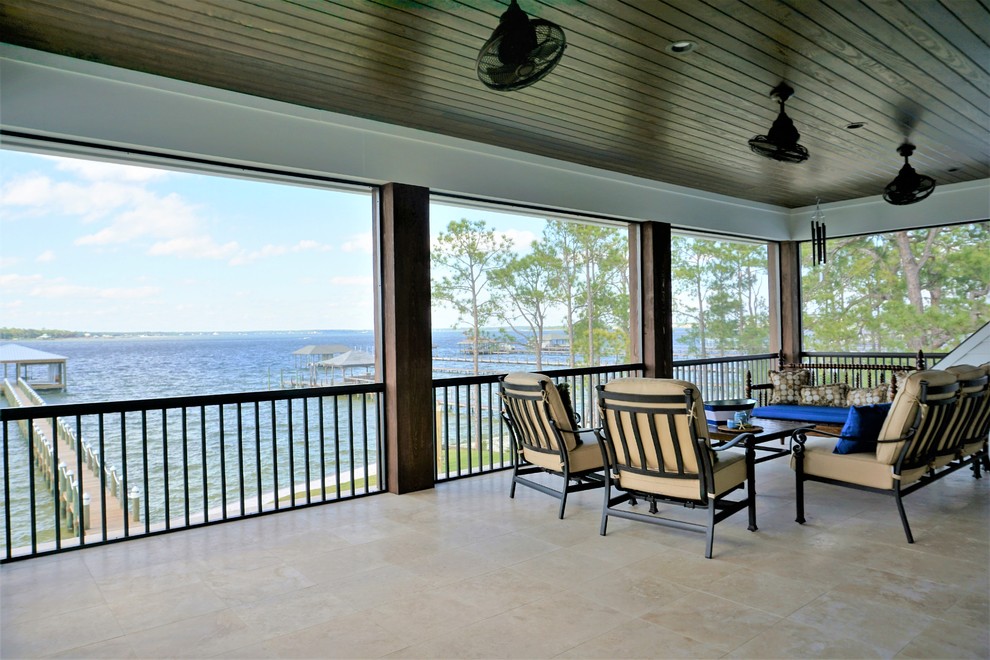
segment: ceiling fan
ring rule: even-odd
[[[559,63],[566,45],[564,32],[557,24],[541,19],[531,19],[521,9],[515,0],[511,0],[509,7],[502,15],[499,24],[482,47],[477,57],[476,64],[478,78],[489,88],[499,91],[511,91],[526,87],[542,79]]]
[[[898,147],[898,153],[905,158],[905,162],[895,179],[884,188],[883,197],[885,201],[895,205],[909,205],[924,200],[933,192],[936,184],[933,178],[925,175],[919,175],[909,163],[909,158],[915,150],[915,146],[906,142]]]
[[[786,115],[784,107],[786,100],[795,92],[787,83],[782,82],[770,92],[770,97],[780,103],[780,112],[769,131],[766,135],[757,135],[748,141],[751,150],[759,155],[782,162],[795,163],[801,163],[809,158],[809,153],[806,148],[799,144],[800,135],[791,119]]]

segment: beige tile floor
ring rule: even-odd
[[[444,484],[431,491],[402,496],[385,495],[0,566],[0,656],[6,659],[39,657],[404,658],[608,658],[989,657],[990,477],[977,481],[962,471],[906,499],[917,543],[905,543],[892,498],[816,484],[808,485],[808,525],[793,523],[793,478],[784,460],[758,465],[758,533],[747,532],[745,515],[738,515],[717,526],[714,560],[703,559],[703,535],[612,519],[607,537],[599,536],[600,490],[572,495],[565,520],[557,520],[555,501],[527,488],[508,499],[508,472]]]

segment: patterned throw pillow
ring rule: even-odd
[[[793,369],[794,370],[770,371],[769,376],[774,389],[768,405],[787,404],[798,404],[800,400],[800,387],[808,385],[811,373],[807,370]]]
[[[804,386],[800,388],[800,405],[821,406],[845,407],[848,387],[844,383],[819,386]]]
[[[847,396],[846,405],[851,406],[863,406],[889,402],[889,386],[884,384],[871,388],[850,389]]]

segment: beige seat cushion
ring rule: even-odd
[[[568,453],[568,457],[570,472],[574,473],[603,468],[603,463],[601,450],[597,442],[586,442]],[[531,464],[557,472],[561,472],[564,464],[558,454],[538,452],[524,448],[524,458]]]
[[[805,474],[878,489],[893,489],[895,482],[892,466],[879,461],[873,453],[833,454],[835,442],[834,438],[810,437],[805,445],[803,467]],[[920,478],[924,473],[925,469],[918,469],[902,475],[901,484],[906,485]],[[791,467],[796,468],[796,459],[792,455]]]
[[[695,500],[701,499],[700,480],[663,478],[626,472],[621,472],[619,480],[620,487],[639,491],[663,494],[669,496]],[[720,495],[745,482],[746,478],[745,454],[730,449],[719,453],[719,460],[714,466],[715,492],[708,495]]]
[[[934,370],[914,371],[898,386],[898,391],[877,440],[892,440],[903,437],[912,426],[916,418],[919,407],[918,400],[923,380],[932,386],[948,385],[957,381],[955,374],[947,371]],[[892,465],[896,462],[904,445],[903,442],[877,442],[876,459],[881,463]],[[950,393],[936,398],[952,398],[956,393]]]
[[[567,414],[558,391],[550,378],[543,374],[524,372],[511,372],[504,377],[503,384],[507,392],[511,394],[513,385],[521,385],[534,386],[543,383],[547,383],[546,392],[547,402],[549,406],[551,418],[558,428],[567,431],[575,430],[572,420]],[[577,437],[572,433],[561,433],[565,446],[569,451],[573,451],[577,445]],[[549,425],[549,420],[541,418],[541,422],[546,426],[550,437],[555,437]]]

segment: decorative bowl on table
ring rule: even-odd
[[[735,413],[740,412],[746,412],[748,417],[757,402],[753,399],[723,399],[704,402],[704,406],[707,423],[711,426],[728,426],[728,421],[734,419]]]

